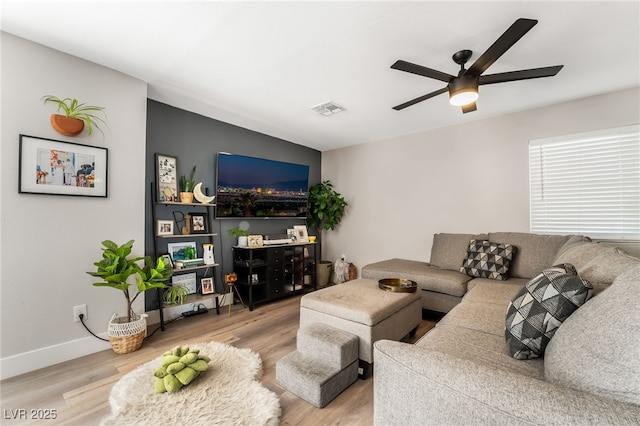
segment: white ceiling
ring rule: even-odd
[[[610,2],[421,1],[358,2],[298,1],[281,2],[101,1],[1,1],[1,30],[122,72],[147,82],[151,99],[323,151],[499,115],[640,85],[640,5],[639,1]],[[539,23],[486,71],[490,73],[564,64],[557,77],[481,86],[477,111],[465,114],[449,104],[446,93],[398,112],[391,107],[444,86],[442,82],[390,69],[395,60],[402,59],[455,75],[459,69],[450,56],[461,48],[475,51],[469,65],[519,17],[538,19]],[[309,108],[331,99],[348,110],[327,118]]]

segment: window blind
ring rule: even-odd
[[[529,144],[530,220],[531,232],[555,234],[582,234],[601,240],[640,240],[640,150],[639,125],[561,137],[533,140]]]

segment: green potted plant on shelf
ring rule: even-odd
[[[342,196],[334,188],[331,180],[326,180],[322,182],[312,186],[309,190],[307,221],[308,226],[315,227],[319,233],[323,230],[334,230],[336,226],[340,223],[345,214],[345,210],[348,204]],[[332,263],[331,261],[321,260],[316,268],[318,286],[327,286],[330,280]]]
[[[248,240],[249,232],[240,227],[236,227],[229,230],[229,231],[233,237],[237,237],[238,238],[237,245],[240,247],[247,247],[248,245]]]
[[[180,304],[184,303],[184,301],[188,294],[188,290],[184,286],[178,285],[172,285],[174,286],[166,287],[163,291],[163,301],[168,304]]]
[[[130,257],[134,240],[130,240],[126,244],[118,245],[110,240],[104,240],[102,244],[102,259],[93,263],[97,268],[95,272],[89,270],[88,274],[102,280],[92,285],[102,287],[110,287],[122,292],[126,301],[127,315],[119,317],[115,313],[109,323],[108,332],[112,347],[116,353],[127,353],[139,349],[142,344],[146,331],[146,314],[139,315],[134,312],[132,305],[139,295],[150,289],[166,287],[164,283],[174,274],[166,259],[161,257],[155,263],[150,256]],[[137,291],[132,295],[130,291],[131,282],[135,278]]]
[[[195,186],[195,182],[194,178],[195,176],[196,166],[194,166],[191,171],[188,180],[184,174],[180,178],[180,186],[181,190],[180,195],[180,199],[182,203],[193,203],[193,191]]]
[[[100,123],[107,125],[105,120],[106,116],[104,112],[104,107],[95,106],[84,103],[80,103],[77,99],[67,98],[61,99],[51,95],[46,95],[41,98],[45,104],[50,103],[57,105],[56,113],[51,115],[50,120],[53,128],[62,135],[69,136],[74,136],[80,133],[86,124],[88,134],[91,135],[94,127],[104,135],[104,133],[100,127]],[[98,116],[100,112],[104,117]]]

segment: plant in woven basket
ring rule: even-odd
[[[86,272],[90,275],[99,278],[103,281],[93,283],[94,286],[103,287],[110,287],[123,292],[127,305],[127,318],[130,323],[135,316],[132,307],[133,302],[146,290],[165,287],[165,283],[173,274],[173,270],[168,264],[167,259],[161,257],[155,262],[148,256],[130,257],[134,240],[129,241],[119,246],[111,240],[104,240],[102,244],[102,259],[94,264],[98,269],[94,272]],[[134,275],[138,290],[132,295],[130,291],[130,279]]]

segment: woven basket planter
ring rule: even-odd
[[[124,354],[136,351],[142,346],[146,332],[147,327],[146,320],[147,314],[140,315],[134,314],[134,320],[129,323],[127,317],[118,317],[115,313],[109,322],[108,329],[109,340],[114,351],[119,354]]]

